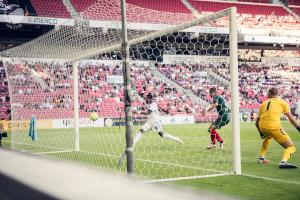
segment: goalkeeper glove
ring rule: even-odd
[[[262,140],[263,138],[264,140],[265,136],[260,130],[259,133]]]
[[[7,132],[3,132],[2,135],[2,137],[7,137]]]
[[[300,125],[296,128],[299,132],[300,134]]]

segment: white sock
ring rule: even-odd
[[[141,139],[143,134],[140,132],[138,132],[135,136],[133,140],[133,148],[134,148],[136,143]]]
[[[162,136],[162,138],[172,140],[178,142],[178,137],[176,137],[167,133],[164,133]]]

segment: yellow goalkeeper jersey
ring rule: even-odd
[[[270,129],[271,130],[280,129],[281,127],[280,119],[282,114],[285,114],[291,111],[287,102],[280,98],[271,98],[269,99],[264,101],[261,105],[259,109],[259,113],[258,117],[260,118],[259,125],[260,128]]]

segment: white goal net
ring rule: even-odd
[[[230,73],[230,32],[229,27],[230,9],[200,18],[195,18],[190,14],[178,14],[154,11],[128,4],[127,9],[128,26],[129,62],[131,81],[132,112],[135,174],[152,179],[161,179],[191,177],[202,177],[231,174],[235,171],[233,161],[234,157],[231,118],[232,91]],[[3,63],[8,77],[11,107],[12,125],[12,148],[54,158],[69,160],[120,171],[126,171],[126,156],[122,155],[125,149],[125,105],[122,54],[122,33],[120,19],[120,1],[113,1],[108,5],[107,1],[97,1],[80,12],[75,26],[62,26],[28,43],[1,53]],[[226,24],[225,33],[210,33],[205,27]],[[219,104],[217,108],[204,112],[213,103]],[[211,88],[216,88],[215,94],[210,94]],[[208,130],[212,122],[213,129]]]

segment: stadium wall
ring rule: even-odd
[[[95,121],[93,121],[88,118],[81,118],[79,123],[81,128],[96,128],[103,127],[116,126],[120,125],[125,122],[125,118],[100,118]],[[46,119],[44,120],[37,120],[37,129],[65,129],[74,127],[74,119]],[[178,124],[195,124],[195,117],[192,115],[177,115],[173,116],[161,116],[161,123],[165,125]],[[10,121],[4,120],[0,122],[0,126],[6,131],[15,130],[28,130],[29,128],[30,120]],[[147,119],[141,117],[137,117],[135,120],[136,123],[139,124]]]
[[[207,64],[212,64],[229,63],[229,56],[209,56],[189,55],[164,55],[163,58],[165,64],[183,64],[181,63],[190,64],[202,63]],[[300,66],[300,58],[285,58],[273,57],[275,58],[267,57],[262,57],[261,62],[255,62],[256,64],[261,63],[269,65],[275,65],[282,64],[290,66]],[[249,62],[250,64],[254,64],[254,62]],[[248,62],[244,62],[242,63],[246,63]]]

